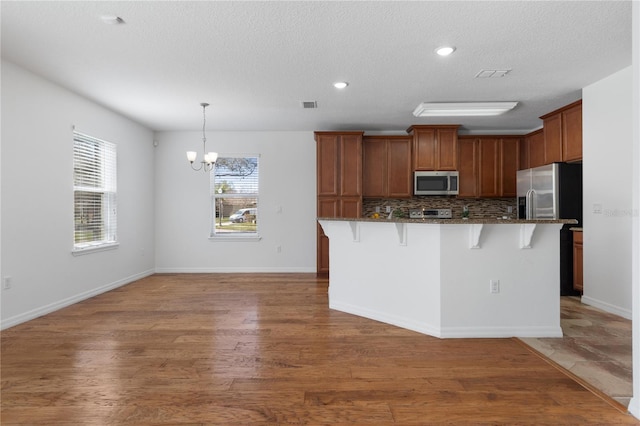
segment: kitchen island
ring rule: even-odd
[[[559,231],[564,224],[577,222],[573,220],[433,219],[371,219],[317,218],[329,240],[330,275],[329,280],[329,308],[391,324],[441,338],[530,337],[561,337],[560,316]]]

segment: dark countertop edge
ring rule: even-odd
[[[392,223],[414,223],[437,224],[578,224],[577,220],[573,219],[543,220],[531,220],[487,218],[469,219],[415,219],[397,218],[391,219],[381,218],[377,219],[371,218],[336,218],[320,217],[316,220],[357,222],[369,222]],[[571,228],[578,229],[582,230],[582,228]]]

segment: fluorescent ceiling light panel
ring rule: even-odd
[[[417,117],[433,117],[456,116],[490,116],[502,114],[514,108],[519,102],[461,102],[459,103],[422,103],[413,111],[413,115]]]

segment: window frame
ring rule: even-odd
[[[230,232],[220,233],[216,232],[216,209],[218,200],[223,199],[234,199],[251,198],[255,199],[255,206],[250,208],[257,208],[259,217],[260,179],[260,168],[261,158],[260,154],[220,154],[217,162],[210,173],[210,218],[209,241],[261,241],[260,228],[260,219],[256,220],[256,228],[255,232]],[[231,193],[220,196],[215,190],[217,181],[215,177],[216,168],[221,159],[229,159],[227,158],[238,159],[255,158],[257,163],[258,176],[257,177],[257,192],[253,193]]]
[[[117,231],[117,193],[117,144],[79,132],[74,129],[73,134],[73,223],[73,243],[71,253],[75,256],[114,249],[119,246]],[[100,217],[99,230],[101,239],[78,242],[76,236],[78,231],[77,224],[78,199],[76,195],[80,192],[100,194]],[[91,182],[91,178],[77,180],[77,165],[83,161],[82,155],[91,150],[87,146],[95,143],[98,160],[94,162],[93,167],[84,167],[84,173],[88,175],[94,174],[99,183]]]

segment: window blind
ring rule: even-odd
[[[117,207],[117,160],[116,145],[78,132],[74,132],[74,249],[83,249],[117,242],[117,223],[116,219]]]
[[[227,236],[235,234],[256,234],[259,215],[258,210],[259,182],[259,156],[247,156],[245,157],[219,157],[211,174],[210,186],[212,206],[211,236],[223,234]],[[242,209],[251,209],[249,217],[237,218],[233,214],[239,214]]]

